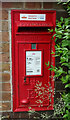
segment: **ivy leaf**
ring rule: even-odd
[[[51,29],[50,32],[53,32],[53,29]]]
[[[67,63],[62,63],[61,67],[62,66],[67,66],[68,68],[69,64]]]
[[[66,77],[62,76],[61,80],[63,83],[67,83],[69,79],[69,75],[66,75]]]
[[[60,18],[61,22],[63,22],[63,17]]]
[[[55,38],[55,42],[59,39]]]
[[[51,54],[55,54],[56,53],[52,51]]]
[[[45,61],[46,66],[48,67],[50,63],[49,60],[47,64]]]
[[[62,26],[61,27],[61,22],[58,22],[57,25],[60,29]]]
[[[70,83],[66,85],[65,84],[65,88],[70,88]]]
[[[62,43],[62,47],[68,46],[68,40],[63,40]]]
[[[59,31],[58,30],[55,26],[55,32]]]
[[[60,60],[61,60],[60,63],[62,63],[66,61],[68,62],[66,57],[61,57]]]
[[[69,117],[68,116],[68,114],[66,114],[62,117],[65,118]]]
[[[53,71],[52,67],[51,69],[50,67],[49,70]]]

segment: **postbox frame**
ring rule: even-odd
[[[12,10],[11,13],[11,19],[12,23],[11,21],[12,25],[12,79],[13,93],[13,111],[16,112],[23,111],[23,109],[19,108],[18,107],[18,101],[19,103],[18,98],[18,93],[17,95],[19,86],[18,83],[18,77],[16,80],[16,85],[15,82],[15,65],[14,61],[16,56],[15,57],[15,52],[14,52],[16,48],[15,46],[14,31],[14,25],[13,27],[14,22],[14,18],[13,17],[15,12],[18,13],[16,12],[21,12],[22,13],[24,11],[24,13],[33,13],[31,12],[36,13],[36,11],[39,15],[40,12],[44,12],[44,13],[48,12],[53,13],[55,14],[53,19],[54,23],[54,25],[53,29],[54,29],[56,24],[55,25],[56,15],[56,11],[55,10]],[[55,47],[54,49],[55,44],[54,40],[55,42],[55,37],[53,41],[52,39],[52,44],[51,48],[52,46],[52,51],[55,52]],[[52,54],[50,55],[51,57],[51,62],[53,62],[52,65],[55,66],[55,56],[54,58]],[[52,77],[51,80],[52,88],[54,88],[54,82]],[[51,102],[52,106],[54,102],[54,98],[52,96],[51,100],[52,98],[52,104]],[[48,108],[45,110],[52,110],[53,108],[53,106],[48,109]],[[51,75],[54,76],[54,72],[51,72]],[[48,27],[50,26],[48,25],[47,25]],[[52,33],[55,34],[55,32]],[[34,48],[33,51],[35,51]],[[39,33],[34,33],[37,34]],[[43,67],[43,62],[42,65]],[[20,34],[22,34],[21,32]],[[42,34],[44,34],[43,32]],[[26,109],[25,111],[27,111]],[[18,69],[18,66],[17,67]]]

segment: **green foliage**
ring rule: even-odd
[[[55,56],[58,60],[59,57],[59,64],[57,67],[53,67],[51,64],[49,70],[54,71],[55,73],[55,78],[56,78],[60,79],[65,86],[66,92],[62,94],[62,98],[64,102],[64,104],[63,111],[61,112],[63,115],[64,120],[70,120],[70,17],[65,18],[61,17],[59,21],[57,19],[56,23],[56,27],[55,30],[56,34],[53,35],[53,40],[55,36],[56,37],[55,40],[56,43],[55,48],[56,52]],[[69,2],[70,0],[64,3],[61,3],[59,0],[59,3],[63,5],[64,8],[67,12],[69,16],[70,14],[70,4]],[[48,65],[50,64],[46,63],[47,67],[48,67]]]

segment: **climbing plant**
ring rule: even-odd
[[[68,13],[68,17],[66,18],[61,17],[59,22],[58,20],[57,23],[57,28],[55,29],[56,33],[55,35],[56,37],[55,41],[56,43],[55,50],[56,48],[56,56],[60,57],[60,61],[59,63],[60,67],[57,67],[56,76],[56,77],[60,76],[60,80],[61,80],[65,87],[65,91],[66,90],[62,95],[62,98],[64,102],[63,114],[63,118],[65,118],[65,120],[70,120],[70,5],[69,0],[68,2],[62,3],[64,8],[67,12]],[[58,41],[60,40],[60,42],[56,42]]]
[[[64,119],[66,120],[70,120],[70,0],[67,0],[69,1],[62,3],[61,1],[58,3],[62,4],[68,15],[68,17],[66,18],[61,17],[60,20],[56,20],[56,26],[55,30],[56,34],[54,34],[52,39],[53,41],[54,37],[56,37],[55,40],[56,46],[55,44],[55,48],[56,54],[55,55],[56,59],[59,59],[59,62],[57,66],[55,67],[52,66],[52,64],[49,70],[54,71],[55,71],[55,79],[60,79],[64,85],[65,89],[65,91],[62,95],[62,99],[64,103],[64,107],[62,108],[63,110],[61,111],[61,115],[62,114]],[[49,65],[47,64],[46,64],[47,66]],[[53,52],[52,53],[53,55]]]

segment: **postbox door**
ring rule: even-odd
[[[50,43],[35,43],[35,47],[36,48],[32,47],[34,44],[32,43],[26,43],[17,41],[16,44],[16,51],[15,49],[16,53],[15,52],[16,56],[15,67],[16,73],[15,71],[16,81],[16,89],[17,91],[16,96],[17,94],[16,98],[16,102],[17,100],[16,105],[18,109],[16,110],[19,111],[28,111],[30,106],[32,109],[39,110],[47,110],[47,106],[51,105],[50,104],[49,97],[49,92],[50,72],[46,66],[45,62],[51,61],[50,60]],[[33,69],[32,67],[33,64]],[[30,65],[31,63],[31,67]]]

